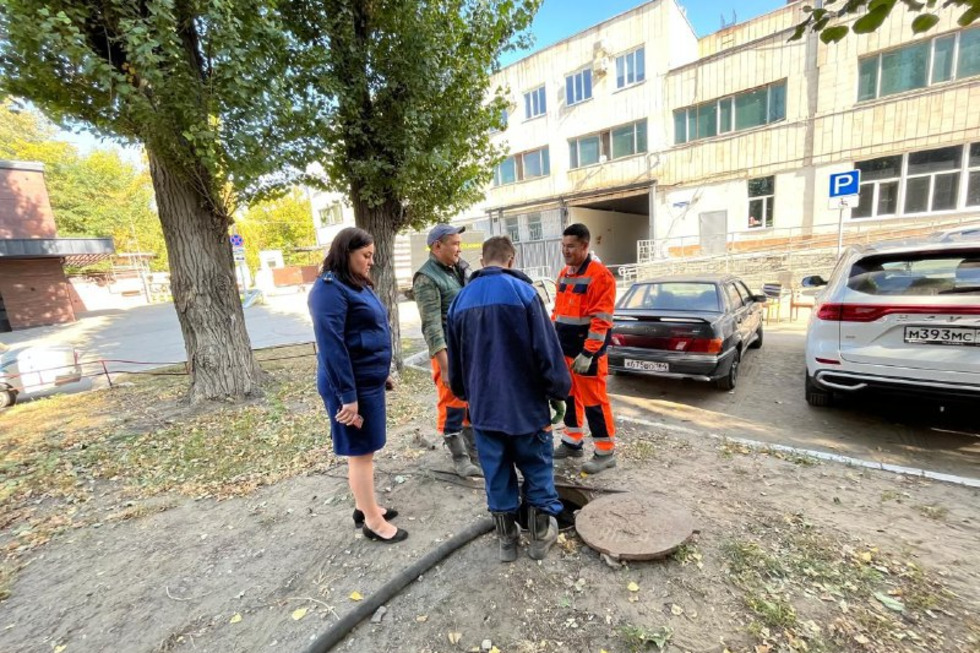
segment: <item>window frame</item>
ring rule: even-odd
[[[642,44],[615,57],[614,64],[616,75],[616,91],[632,87],[642,83],[646,81],[645,66],[645,44]],[[629,66],[632,62],[633,69],[632,73],[634,78],[632,82],[628,80],[630,75]],[[621,61],[623,72],[621,85],[620,81],[620,75]],[[636,65],[638,52],[640,55],[640,66]]]
[[[343,207],[341,202],[334,202],[319,209],[319,216],[321,224],[324,227],[334,226],[343,224],[344,220],[343,213]],[[335,213],[336,219],[325,219],[328,213]]]
[[[747,192],[747,206],[746,229],[753,231],[771,229],[775,226],[774,219],[775,211],[776,175],[767,175],[767,176],[748,179],[746,188]],[[751,195],[751,190],[752,182],[766,180],[770,178],[772,187],[771,193]],[[751,207],[754,202],[760,202],[763,209],[762,217],[758,225],[751,224],[752,216]]]
[[[977,30],[977,38],[980,38],[980,26],[976,26],[948,32],[873,53],[859,58],[858,63],[859,74],[857,80],[857,103],[868,102],[929,88],[936,85],[950,83],[980,76],[980,69],[965,76],[960,75],[961,44],[963,35]],[[882,94],[882,62],[884,56],[909,51],[924,44],[928,45],[924,85]],[[944,41],[953,36],[953,47],[950,53],[949,74],[946,79],[936,79],[936,63],[937,43]],[[862,95],[861,77],[860,73],[862,66],[874,60],[874,95],[866,97]]]
[[[507,157],[494,168],[493,181],[493,187],[505,186],[526,181],[532,181],[550,176],[550,154],[548,144],[541,147],[513,154]],[[538,155],[541,174],[527,177],[527,166],[526,159],[534,155]],[[514,181],[501,182],[501,167],[513,159],[514,171]]]
[[[547,103],[546,84],[543,84],[528,91],[523,94],[525,109],[525,121],[533,120],[542,116],[547,115]],[[535,113],[535,109],[541,109]]]
[[[788,77],[783,79],[704,102],[679,108],[674,110],[674,146],[699,141],[767,126],[786,120],[786,104]],[[745,98],[764,89],[766,91],[765,104],[766,119],[764,123],[738,127],[738,98]],[[692,139],[690,131],[700,132],[701,125],[700,114],[702,110],[712,112],[714,126],[713,133],[702,136],[698,133]],[[782,97],[781,114],[777,116],[774,107],[780,105],[774,100],[780,92]],[[684,124],[684,140],[678,139],[678,127]]]
[[[641,119],[621,124],[599,131],[585,134],[568,139],[569,147],[569,170],[576,170],[638,155],[647,153],[649,149],[648,134],[648,121],[645,117]],[[614,157],[613,133],[624,128],[632,128],[633,152]],[[599,153],[597,161],[584,164],[581,163],[581,142],[596,139],[599,145]],[[640,138],[638,134],[643,131],[643,150],[639,149]]]
[[[585,66],[565,76],[565,96],[566,106],[570,107],[579,105],[592,99],[594,87],[593,83],[591,66]],[[581,78],[581,83],[582,97],[578,99],[574,99],[575,95],[575,86],[576,78]],[[586,74],[588,78],[588,95],[584,94],[586,85],[585,79]],[[571,96],[569,95],[569,85],[571,82]],[[574,100],[569,102],[570,97]]]
[[[974,141],[921,149],[854,162],[855,167],[881,159],[898,158],[898,176],[867,180],[862,176],[860,190],[873,186],[871,201],[871,211],[866,215],[855,215],[858,207],[851,211],[849,221],[864,221],[880,219],[889,219],[946,214],[972,210],[980,206],[980,141]],[[910,159],[913,155],[952,148],[960,148],[956,167],[922,172],[910,173]],[[937,177],[955,174],[955,206],[950,208],[933,209],[936,193]],[[907,210],[910,182],[928,178],[928,186],[924,210]],[[885,184],[895,184],[896,190],[895,209],[893,213],[880,213],[881,187]],[[978,187],[976,203],[970,204],[970,187],[971,175],[976,175]],[[975,148],[977,152],[976,164],[971,164],[970,151]]]

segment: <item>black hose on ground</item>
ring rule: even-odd
[[[493,521],[487,517],[474,523],[433,550],[394,577],[350,612],[346,614],[327,631],[321,635],[306,649],[306,653],[326,653],[343,640],[360,622],[374,614],[376,610],[396,595],[405,587],[456,550],[478,537],[494,529]]]

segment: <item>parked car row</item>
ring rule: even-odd
[[[75,348],[69,345],[55,345],[28,347],[8,348],[0,344],[0,409],[14,404],[20,394],[41,392],[79,381],[82,376],[79,354]]]
[[[805,401],[816,407],[830,406],[837,396],[872,391],[980,402],[980,227],[975,226],[938,233],[920,241],[853,247],[844,252],[827,280],[815,275],[803,279],[802,286],[820,290],[811,312],[805,344]],[[748,349],[762,347],[765,295],[753,293],[738,277],[728,276],[667,277],[634,283],[617,304],[609,354],[609,369],[618,374],[638,374],[713,382],[719,389],[732,390],[737,383],[740,364]]]

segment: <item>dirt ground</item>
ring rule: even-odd
[[[559,475],[570,482],[672,498],[692,511],[699,531],[695,539],[667,560],[611,566],[569,530],[545,561],[537,564],[524,554],[512,565],[499,564],[492,535],[482,536],[435,567],[389,602],[381,623],[363,622],[336,650],[444,652],[478,650],[486,639],[501,652],[662,650],[697,653],[774,653],[782,651],[980,652],[980,506],[978,490],[760,450],[712,437],[712,430],[683,432],[626,422],[621,425],[619,468],[583,479],[572,466],[558,466]],[[203,481],[159,482],[158,475],[173,472],[175,458],[155,465],[153,475],[127,476],[127,465],[146,465],[146,456],[73,476],[85,497],[37,488],[17,494],[19,511],[0,523],[3,544],[16,569],[0,607],[0,652],[300,651],[389,578],[486,513],[482,489],[450,481],[447,453],[421,447],[418,435],[431,433],[433,392],[426,378],[415,374],[398,390],[396,418],[378,463],[382,502],[401,511],[397,523],[411,533],[407,542],[391,547],[367,541],[353,527],[344,464],[330,455],[319,419],[322,408],[307,394],[274,408],[271,428],[256,417],[251,437],[316,428],[316,443],[303,449],[285,436],[272,446],[297,446],[297,454],[281,464],[299,475],[267,473],[262,480],[236,470],[229,478],[246,489],[228,494]],[[179,439],[199,415],[181,415],[175,392],[159,389],[153,412],[162,423],[127,421],[129,438]],[[44,513],[51,541],[26,537]],[[83,465],[60,450],[51,465]],[[9,485],[18,479],[5,462],[3,481]],[[63,528],[52,528],[51,514],[63,516]],[[230,407],[219,418],[252,409]],[[92,432],[107,426],[93,418]],[[71,452],[85,444],[76,436]]]

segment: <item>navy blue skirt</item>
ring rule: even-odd
[[[339,397],[334,393],[324,394],[323,398],[330,420],[332,441],[335,454],[343,456],[357,456],[376,452],[386,444],[386,423],[385,388],[383,383],[375,388],[357,388],[358,410],[364,421],[360,429],[338,423],[335,417],[341,408]]]

